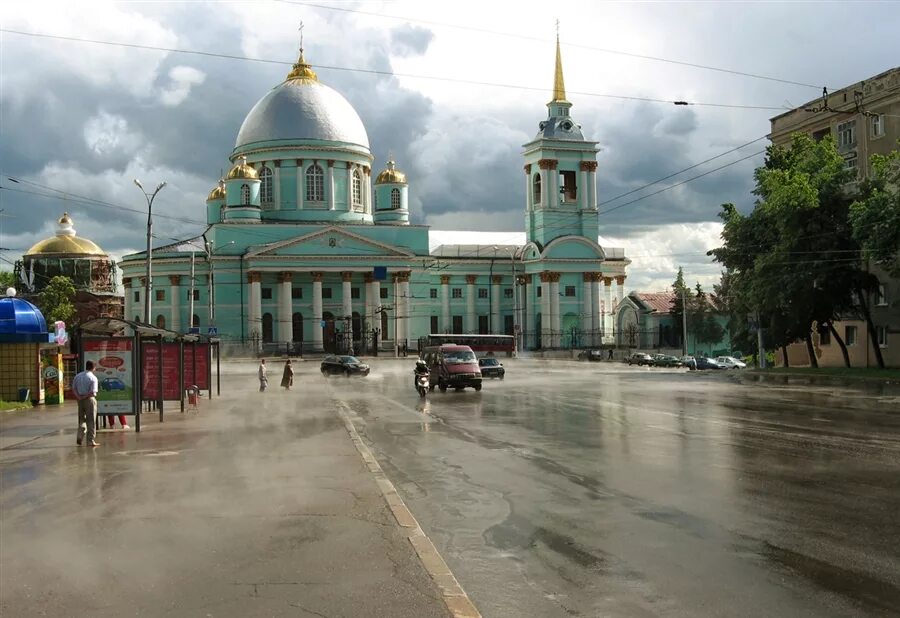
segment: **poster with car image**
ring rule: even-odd
[[[83,342],[84,361],[92,360],[94,364],[94,373],[98,381],[98,414],[133,414],[133,400],[132,340],[115,338],[95,339],[85,338]]]

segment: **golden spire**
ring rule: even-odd
[[[317,82],[317,75],[313,70],[310,64],[307,63],[304,57],[303,38],[303,30],[304,26],[302,20],[299,28],[300,34],[300,40],[299,57],[297,62],[293,64],[292,69],[285,80],[300,80]]]
[[[554,82],[553,97],[552,102],[566,102],[566,97],[560,47],[558,28],[559,23],[557,19],[556,61]]]

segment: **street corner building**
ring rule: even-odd
[[[566,97],[558,42],[552,100],[533,140],[524,145],[525,242],[497,245],[441,244],[433,242],[441,233],[410,223],[408,200],[410,181],[393,160],[375,174],[366,127],[344,96],[321,82],[302,52],[284,81],[265,94],[246,116],[229,157],[232,167],[209,194],[206,203],[208,228],[203,235],[152,249],[149,316],[144,314],[146,252],[135,253],[122,258],[126,318],[181,331],[193,328],[219,335],[223,346],[270,352],[394,349],[416,349],[420,337],[433,333],[516,335],[518,350],[613,344],[613,303],[622,298],[628,260],[622,250],[598,245],[597,144],[584,136]]]

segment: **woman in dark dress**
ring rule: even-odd
[[[291,360],[287,360],[285,364],[283,375],[281,383],[281,386],[288,390],[289,390],[293,384],[293,370]]]

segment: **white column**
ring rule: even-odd
[[[377,311],[382,304],[380,296],[380,281],[373,279],[370,286],[372,301],[372,320],[373,328],[381,330],[381,314]],[[379,341],[387,338],[387,332],[380,332]]]
[[[592,345],[601,345],[600,331],[602,326],[602,315],[600,309],[600,289],[599,273],[592,273],[591,290],[591,299],[592,303],[591,314],[593,338]]]
[[[346,202],[348,212],[352,212],[353,200],[352,190],[353,180],[353,169],[352,165],[348,161],[346,172],[346,185],[347,189],[346,191],[347,195]]]
[[[349,316],[352,318],[352,272],[342,272],[342,318],[345,318]]]
[[[321,326],[321,322],[323,313],[322,290],[322,272],[313,272],[313,303],[312,308],[313,314],[312,318],[313,322],[312,327],[313,350],[318,351],[323,351],[323,330]]]
[[[616,294],[616,306],[621,303],[624,298],[624,284],[625,276],[619,276],[615,278],[617,283]]]
[[[123,278],[124,300],[124,319],[129,321],[133,319],[132,310],[132,301],[133,297],[132,278]]]
[[[441,331],[447,333],[451,331],[450,306],[450,275],[441,275]]]
[[[297,209],[302,210],[304,206],[305,190],[304,191],[305,171],[302,159],[298,159],[297,164],[296,193]]]
[[[541,207],[546,208],[549,202],[548,194],[550,193],[551,188],[548,183],[549,183],[548,176],[548,170],[544,168],[540,168],[541,186],[541,198],[540,203]]]
[[[370,330],[376,327],[374,323],[374,307],[377,303],[373,303],[372,292],[372,277],[371,273],[365,273],[364,277],[363,290],[365,301],[365,318],[368,330]]]
[[[180,315],[180,276],[176,275],[172,275],[169,277],[170,283],[170,288],[169,292],[170,296],[171,316],[171,322],[169,326],[170,330],[177,332],[181,332]]]
[[[273,172],[273,200],[275,209],[282,209],[280,190],[281,192],[280,173],[280,162],[273,162],[274,167]]]
[[[535,312],[533,287],[532,282],[533,280],[532,275],[524,275],[524,283],[521,287],[521,295],[520,306],[524,319],[520,322],[524,324],[523,348],[533,348],[535,344],[534,321]]]
[[[603,277],[605,293],[604,300],[604,336],[608,337],[612,335],[613,316],[612,311],[612,279],[609,277]]]
[[[333,167],[334,161],[330,160],[328,161],[326,185],[328,205],[328,209],[332,211],[335,210],[334,180],[334,169]]]
[[[582,168],[579,175],[579,184],[577,188],[577,197],[582,209],[588,209],[591,205],[591,193],[589,189],[588,180],[589,174],[586,170]]]
[[[280,285],[278,303],[278,320],[279,326],[278,331],[279,337],[279,341],[283,343],[291,343],[293,339],[292,283],[292,272],[281,272],[279,276]]]
[[[551,315],[552,343],[553,347],[560,347],[560,336],[561,325],[560,320],[559,282],[560,273],[554,273],[550,283],[550,307]]]
[[[364,212],[369,213],[370,211],[369,207],[370,201],[370,179],[369,168],[365,167],[361,167],[360,169],[362,177],[362,194],[361,198],[363,203],[363,208]]]
[[[410,341],[410,283],[409,279],[410,275],[405,272],[400,280],[400,289],[402,310],[400,323],[401,323],[402,342],[409,348]]]
[[[598,208],[598,197],[596,179],[596,171],[591,170],[588,175],[589,179],[590,199],[590,206],[593,210]]]
[[[261,322],[262,318],[261,303],[261,273],[249,273],[250,288],[249,293],[248,332],[251,341],[255,341],[257,345],[261,342],[261,337],[262,327]]]
[[[502,277],[498,276],[493,276],[491,284],[491,305],[490,328],[490,334],[497,334],[501,333],[500,318],[500,307],[501,285]]]
[[[554,161],[553,169],[549,170],[549,174],[551,182],[551,193],[549,197],[550,201],[549,204],[551,208],[555,208],[559,206],[560,202],[559,183],[559,173],[556,167],[556,161]]]
[[[476,297],[475,282],[476,278],[475,275],[466,275],[466,304],[467,308],[466,313],[466,322],[465,327],[466,333],[474,333],[476,330],[475,305]]]
[[[552,346],[551,335],[551,326],[552,322],[550,296],[550,285],[548,273],[541,273],[541,281],[540,285],[541,295],[540,299],[541,315],[541,348],[548,348]]]
[[[592,301],[593,277],[593,273],[583,273],[583,291],[581,325],[582,334],[580,343],[584,346],[593,345],[592,334],[592,325],[593,306]]]

